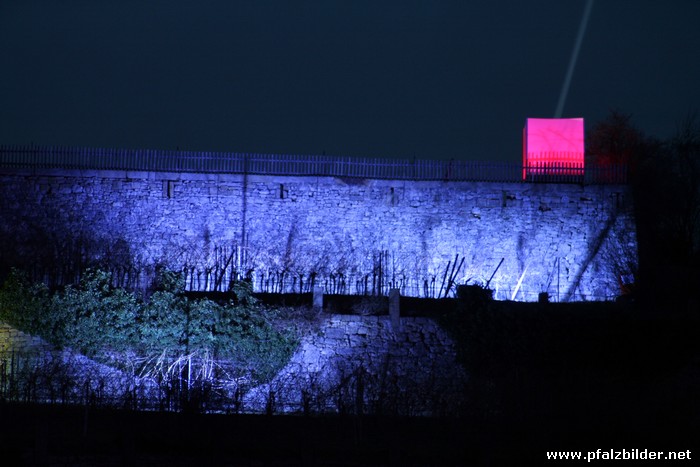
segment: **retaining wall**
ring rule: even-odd
[[[402,181],[350,178],[108,171],[26,170],[1,169],[0,176],[0,236],[8,247],[0,253],[3,265],[33,266],[37,273],[70,281],[71,268],[59,265],[97,263],[112,268],[120,282],[145,284],[157,264],[186,272],[188,288],[199,290],[225,289],[231,279],[249,276],[257,291],[309,291],[314,282],[332,293],[387,293],[390,287],[400,288],[405,296],[436,296],[445,290],[445,278],[454,275],[455,282],[487,282],[502,258],[503,262],[489,284],[498,299],[535,300],[540,292],[548,292],[554,300],[611,298],[619,293],[617,275],[629,273],[625,265],[637,258],[629,188],[623,185],[579,185],[575,184]]]
[[[32,336],[22,332],[10,326],[0,322],[0,357],[15,352],[20,354],[37,353],[37,354],[53,350],[53,347],[38,337]]]
[[[309,395],[308,410],[366,410],[377,414],[384,409],[406,414],[436,414],[455,413],[462,401],[467,374],[457,361],[456,349],[450,337],[432,319],[403,317],[395,324],[387,316],[326,315],[316,330],[305,335],[298,349],[289,362],[270,383],[254,389],[246,395],[245,405],[254,410],[263,411],[273,391],[279,410],[297,410],[304,405],[304,396]],[[359,409],[357,404],[362,404],[365,408]]]

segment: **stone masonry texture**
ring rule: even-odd
[[[394,329],[388,316],[325,315],[317,329],[306,334],[289,362],[270,383],[255,388],[246,395],[245,405],[252,410],[263,411],[272,391],[278,403],[278,411],[297,411],[304,405],[304,394],[314,395],[308,402],[310,409],[320,411],[345,409],[357,411],[358,390],[366,411],[382,411],[377,405],[392,405],[392,410],[411,415],[453,413],[458,409],[468,375],[457,361],[457,353],[453,341],[435,322],[427,318],[401,318],[400,330]]]
[[[249,276],[257,291],[310,291],[311,284],[322,285],[328,293],[387,293],[391,286],[410,296],[438,295],[453,271],[455,283],[486,283],[503,259],[489,286],[497,299],[535,300],[542,291],[556,300],[610,299],[619,293],[618,277],[637,255],[629,190],[627,186],[531,183],[502,183],[443,181],[400,181],[328,177],[302,177],[229,174],[196,174],[108,171],[24,170],[4,169],[0,174],[0,236],[4,243],[2,265],[34,265],[40,276],[41,264],[53,264],[53,275],[61,273],[55,264],[63,261],[105,264],[118,274],[137,276],[142,286],[157,264],[186,273],[189,288],[199,290],[223,289],[229,280]]]

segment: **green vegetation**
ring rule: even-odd
[[[197,364],[200,369],[225,360],[228,376],[247,379],[251,384],[270,380],[290,358],[298,342],[297,337],[290,331],[276,328],[271,324],[276,312],[259,304],[252,295],[251,285],[243,281],[234,286],[236,299],[222,305],[208,299],[192,300],[184,295],[182,279],[175,273],[164,271],[159,274],[155,291],[148,299],[142,299],[128,291],[110,286],[111,276],[101,270],[86,270],[78,284],[69,286],[52,294],[43,284],[32,284],[21,271],[14,269],[0,290],[0,320],[28,333],[39,336],[60,348],[69,347],[99,361],[136,368],[138,374],[155,376],[155,371],[179,369],[173,362],[186,361],[188,366]]]

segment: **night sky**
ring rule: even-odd
[[[526,117],[554,117],[587,0],[419,1],[402,0],[240,1],[125,0],[111,1],[0,0],[0,144],[24,144],[305,154],[327,154],[355,156],[520,161],[521,133]],[[700,2],[693,0],[597,0],[593,6],[562,116],[585,118],[588,127],[615,109],[632,115],[634,123],[646,133],[663,138],[672,135],[681,119],[700,106]]]

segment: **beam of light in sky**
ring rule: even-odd
[[[554,118],[561,118],[564,106],[568,93],[569,88],[578,56],[591,12],[593,4],[593,0],[588,0],[582,17],[574,47],[570,60],[568,68],[555,112]]]

